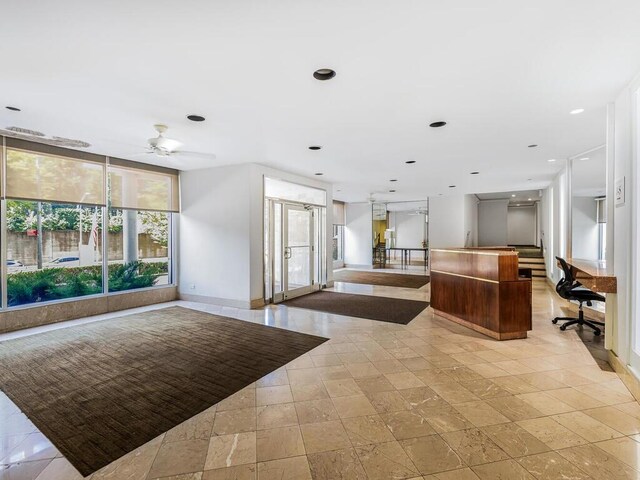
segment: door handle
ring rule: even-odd
[[[290,247],[285,247],[284,252],[284,258],[286,259],[290,259],[292,255],[292,252]]]

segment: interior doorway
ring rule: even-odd
[[[265,247],[265,302],[277,303],[319,290],[326,282],[326,207],[322,204],[325,192],[301,185],[287,184],[286,190],[265,179],[265,227],[264,231]],[[294,191],[299,199],[301,192],[306,193],[305,201],[293,201],[283,197],[291,197]],[[280,185],[285,182],[277,181]]]

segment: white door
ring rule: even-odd
[[[285,300],[309,293],[314,290],[314,216],[313,209],[302,205],[284,204],[282,224],[283,229],[282,242],[283,267],[282,271],[283,283],[282,294],[275,297],[275,301]]]

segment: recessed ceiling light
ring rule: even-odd
[[[449,188],[454,188],[457,186],[453,185],[449,185]]]
[[[308,147],[310,151],[311,150],[316,151],[321,149],[323,147],[315,145],[314,146],[310,146]]]
[[[389,190],[390,193],[394,193],[397,191],[394,189]]]
[[[477,175],[481,172],[475,171],[470,173],[472,175]]]
[[[532,198],[528,198],[528,201],[532,201]]]
[[[515,205],[518,207],[521,205],[519,204]]]
[[[528,145],[528,148],[534,148],[538,146],[537,144],[532,144]]]
[[[198,115],[197,115],[192,114],[187,116],[188,119],[195,122],[201,122],[205,121],[205,117]]]
[[[417,162],[414,160],[409,160],[404,163],[408,164],[414,164]]]
[[[530,178],[528,178],[527,181],[532,181],[532,179]]]
[[[432,123],[429,126],[433,128],[439,128],[444,126],[448,123],[444,121],[437,121]]]
[[[324,174],[320,172],[318,172],[314,174],[317,176],[321,176]]]
[[[584,157],[579,159],[581,160],[579,161],[585,161],[589,160],[589,157]]]
[[[556,161],[556,159],[550,159],[547,161],[551,163]]]
[[[313,74],[313,76],[315,79],[323,81],[332,79],[336,76],[336,72],[334,70],[327,68],[317,69]]]
[[[20,108],[12,106],[6,106],[5,108],[11,111],[15,111],[20,112],[21,110]]]
[[[397,182],[397,179],[390,179],[390,182]]]
[[[516,197],[516,195],[514,194],[512,194],[511,197]]]
[[[575,109],[569,112],[571,113],[569,114],[574,115],[579,114],[585,111],[584,110],[583,108],[577,108],[579,109]]]
[[[341,192],[342,190],[341,189],[337,189],[337,192]]]

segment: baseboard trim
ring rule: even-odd
[[[366,269],[370,269],[374,266],[371,264],[346,264],[345,263],[344,268],[353,268]]]
[[[618,375],[634,397],[636,401],[640,401],[640,380],[627,365],[625,365],[615,353],[609,350],[608,355],[609,363]]]

